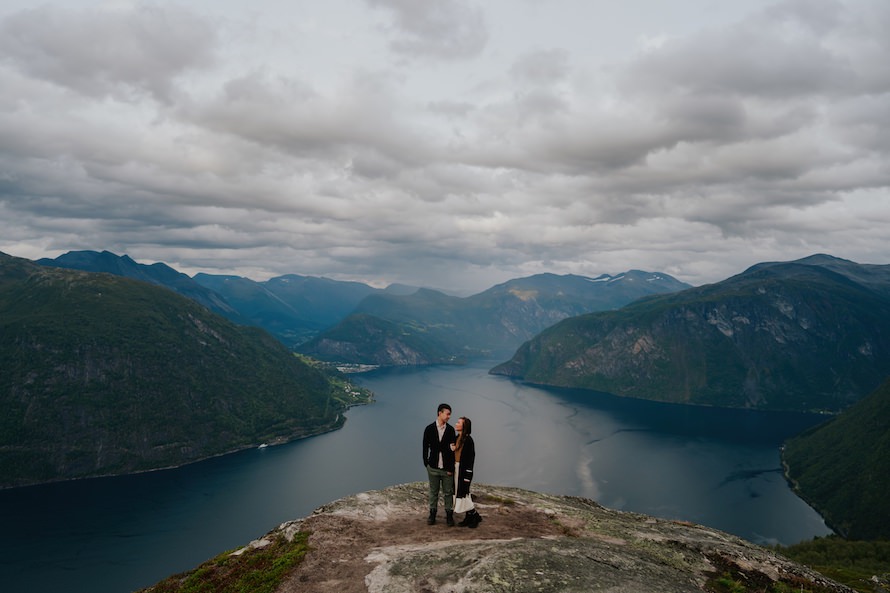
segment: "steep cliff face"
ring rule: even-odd
[[[636,302],[619,311],[582,316],[561,322],[523,345],[512,359],[491,371],[540,384],[597,390],[623,395],[674,402],[768,409],[840,411],[877,386],[890,372],[890,299],[883,290],[888,284],[881,275],[875,283],[864,283],[851,279],[860,268],[848,262],[849,276],[816,264],[792,263],[757,267],[721,283]]]
[[[484,519],[478,528],[447,527],[442,520],[430,527],[426,523],[426,483],[412,483],[344,498],[317,509],[311,516],[284,524],[241,549],[219,556],[191,572],[177,575],[146,590],[155,593],[183,590],[219,590],[221,583],[254,582],[256,572],[279,561],[289,563],[278,582],[267,589],[283,593],[391,593],[481,591],[488,592],[587,593],[595,591],[623,591],[662,593],[700,593],[704,591],[807,591],[814,593],[853,591],[775,553],[725,533],[697,525],[607,509],[587,499],[542,494],[519,489],[484,485],[474,486],[476,507]],[[263,563],[250,562],[251,557],[263,557]]]

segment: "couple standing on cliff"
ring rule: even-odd
[[[483,519],[476,510],[469,491],[472,480],[475,457],[475,448],[471,433],[471,420],[461,416],[453,427],[448,423],[452,411],[450,405],[443,403],[438,406],[436,420],[425,428],[423,435],[423,458],[429,480],[429,516],[427,522],[430,526],[435,524],[440,490],[444,501],[447,526],[455,526],[453,512],[466,513],[459,525],[476,528]]]

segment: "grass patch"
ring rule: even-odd
[[[503,506],[512,506],[516,504],[516,501],[512,499],[504,497],[487,493],[481,493],[477,496],[474,492],[473,496],[478,501],[484,501],[488,502],[497,503]]]
[[[708,558],[717,570],[707,583],[706,590],[712,593],[832,593],[835,589],[829,588],[796,575],[786,575],[776,582],[765,574],[755,571],[749,571],[742,569],[735,564],[716,554],[708,554]]]
[[[301,562],[309,548],[307,541],[310,533],[298,532],[290,542],[282,535],[277,535],[271,544],[262,548],[249,549],[238,555],[234,555],[232,551],[226,552],[202,564],[194,570],[174,575],[138,593],[273,593],[289,573]]]
[[[861,593],[875,593],[890,590],[890,541],[885,540],[867,541],[847,540],[833,535],[825,537],[819,537],[787,547],[779,546],[775,548],[777,552],[799,563],[807,566],[836,581],[844,584]]]
[[[827,589],[803,579],[796,578],[768,583],[765,579],[752,579],[736,570],[731,572],[725,572],[719,576],[711,579],[706,590],[713,593],[830,593],[831,589]]]

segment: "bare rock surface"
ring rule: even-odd
[[[588,499],[544,494],[510,487],[474,485],[474,499],[483,520],[478,528],[447,527],[440,507],[437,525],[427,526],[427,483],[419,482],[353,495],[323,506],[306,518],[284,524],[251,546],[280,533],[311,532],[307,557],[279,588],[279,593],[359,593],[580,592],[613,591],[661,593],[715,591],[714,579],[731,578],[749,591],[798,590],[825,592],[848,592],[852,590],[774,552],[728,534],[703,526],[607,509]]]

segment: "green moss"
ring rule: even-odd
[[[731,593],[743,593],[747,590],[741,581],[733,578],[730,574],[726,573],[713,582],[715,589],[722,592]]]
[[[273,593],[288,574],[302,561],[309,548],[307,541],[309,533],[300,532],[290,541],[280,535],[269,545],[263,548],[249,549],[238,555],[228,551],[208,561],[191,571],[172,576],[149,588],[143,590],[139,593]]]
[[[516,504],[516,501],[512,499],[491,494],[481,494],[477,498],[475,494],[474,496],[479,500],[483,500],[498,504],[504,506],[512,506]]]

